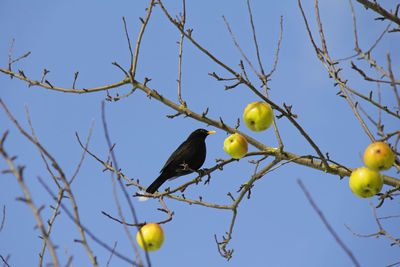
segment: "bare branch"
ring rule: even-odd
[[[392,67],[390,55],[389,53],[386,54],[388,63],[388,69],[389,75],[395,96],[396,96],[397,103],[397,107],[400,111],[400,99],[398,91],[396,86],[396,82],[392,71]]]
[[[107,250],[111,252],[113,249],[105,243],[99,239],[88,229],[78,221],[76,220],[75,215],[72,214],[66,207],[63,203],[60,203],[60,206],[62,209],[66,214],[70,220],[74,222],[77,226],[98,244],[103,247]],[[114,251],[114,255],[128,263],[133,265],[134,266],[142,266],[116,251]],[[57,198],[54,194],[49,188],[43,181],[40,177],[38,177],[39,181],[41,184],[50,195],[54,198]],[[82,240],[79,241],[82,243]]]
[[[125,222],[126,222],[124,218],[119,200],[116,189],[116,182],[112,174],[111,179],[113,186],[113,192],[114,198],[116,202],[119,215],[122,220],[124,229],[130,241],[131,245],[135,252],[138,260],[141,265],[142,261],[140,255],[132,236]],[[116,169],[120,169],[118,167],[114,150],[112,150],[113,145],[111,145],[111,139],[110,139],[106,120],[105,115],[105,103],[103,100],[101,107],[101,112],[104,132],[106,141],[109,147],[112,160]],[[129,206],[132,215],[134,220],[135,224],[138,224],[138,219],[132,202],[127,192],[125,187],[122,183],[118,175],[117,180],[119,185]],[[151,266],[150,259],[147,250],[145,250],[146,259],[149,266]],[[138,230],[140,229],[138,226]]]
[[[225,23],[233,41],[235,45],[241,54],[242,56],[246,61],[256,75],[261,79],[262,76],[260,75],[250,61],[246,56],[243,51],[240,47],[235,38],[230,28],[229,24],[223,15],[222,17]]]
[[[185,35],[182,32],[179,43],[178,68],[178,99],[181,105],[184,105],[182,106],[186,107],[186,102],[182,100],[181,93],[181,86],[182,66],[182,59],[183,47],[183,43]],[[185,0],[183,0],[183,13],[180,22],[181,26],[183,30],[185,29],[186,15],[186,9]]]
[[[277,49],[275,55],[274,63],[272,68],[270,72],[266,75],[267,78],[271,76],[275,71],[277,66],[279,53],[280,51],[280,45],[282,40],[283,30],[283,16],[281,16],[280,19],[280,34],[279,39],[277,45]]]
[[[380,6],[376,1],[360,0],[355,0],[365,6],[367,8],[369,8],[373,10],[377,13],[381,15],[385,18],[394,22],[400,26],[400,18],[395,14],[393,14],[389,12],[385,9]]]
[[[79,171],[86,153],[87,148],[89,144],[89,142],[91,137],[94,124],[94,118],[91,123],[88,136],[86,141],[85,148],[83,152],[80,160],[75,171],[71,177],[71,179],[67,182],[70,184],[72,183]]]
[[[10,267],[10,266],[7,261],[7,259],[5,259],[0,253],[0,258],[1,258],[5,266]]]
[[[116,248],[118,242],[116,241],[115,240],[114,245],[112,249],[111,253],[108,260],[107,261],[106,267],[108,267],[113,255]]]
[[[30,136],[20,125],[16,120],[9,112],[7,108],[0,98],[0,103],[8,116],[18,128],[22,134],[38,148],[52,163],[52,166],[56,169],[59,174],[59,178],[64,184],[66,192],[67,192],[73,208],[75,217],[81,237],[82,241],[81,241],[85,248],[87,253],[91,260],[94,266],[97,266],[97,262],[88,245],[86,241],[86,238],[84,234],[83,228],[81,226],[77,206],[74,196],[66,179],[65,175],[63,171],[57,162],[43,146],[37,141],[35,137]],[[54,256],[52,261],[55,261]]]
[[[154,0],[150,0],[149,5],[147,9],[147,13],[146,17],[142,23],[143,23],[137,39],[135,50],[134,54],[133,63],[131,63],[131,72],[130,72],[133,79],[135,77],[137,64],[139,53],[140,46],[143,35],[144,32],[150,18],[150,17],[154,3]]]
[[[7,69],[4,69],[0,68],[0,71],[13,77],[15,77],[26,82],[31,86],[39,86],[44,88],[62,92],[71,93],[75,93],[79,94],[96,92],[114,88],[130,83],[129,77],[119,82],[108,85],[97,87],[90,88],[86,89],[74,89],[64,88],[37,81],[28,78],[24,75],[15,73]]]
[[[4,226],[5,218],[6,212],[5,214],[6,210],[6,206],[4,205],[3,204],[2,214],[2,218],[0,226],[0,232],[1,232]],[[0,145],[1,147],[3,144]]]
[[[322,212],[315,203],[307,189],[305,187],[300,179],[297,179],[297,182],[308,200],[313,208],[320,218],[328,230],[337,242],[349,257],[352,261],[355,266],[360,266],[360,265],[357,260],[354,256],[352,252],[350,250],[343,242],[334,230],[327,220]]]
[[[18,182],[23,192],[25,200],[25,203],[29,206],[32,211],[41,234],[46,243],[49,248],[52,260],[53,265],[57,267],[61,266],[60,265],[55,251],[55,248],[52,242],[46,232],[44,224],[40,214],[40,210],[36,207],[31,196],[31,194],[23,179],[23,173],[24,167],[16,167],[11,157],[10,158],[4,148],[4,141],[7,134],[6,132],[3,136],[2,141],[0,147],[0,153],[3,157],[7,163],[10,169],[10,172],[14,175]],[[2,258],[5,263],[7,262]]]

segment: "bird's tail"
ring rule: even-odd
[[[160,186],[167,180],[166,177],[162,176],[164,175],[162,173],[146,190],[147,193],[151,193],[152,194],[157,191]]]

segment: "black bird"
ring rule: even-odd
[[[189,136],[171,155],[160,172],[160,176],[147,188],[146,192],[153,193],[167,180],[191,173],[194,170],[198,170],[203,164],[205,160],[206,156],[206,149],[205,138],[210,134],[215,133],[215,131],[208,131],[204,129],[198,129],[193,132]]]

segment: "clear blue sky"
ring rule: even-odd
[[[344,222],[359,233],[368,234],[378,231],[367,199],[361,199],[352,194],[345,179],[293,164],[288,164],[260,179],[252,190],[251,198],[240,204],[230,247],[236,251],[228,264],[218,253],[213,234],[220,238],[229,229],[232,213],[228,211],[205,208],[167,199],[166,204],[175,213],[172,222],[163,225],[166,237],[163,247],[150,255],[153,266],[352,266],[351,261],[328,232],[296,183],[296,179],[301,179],[336,232],[363,266],[385,266],[400,260],[398,247],[391,247],[388,238],[358,238],[344,227]],[[76,88],[96,87],[120,81],[124,74],[110,63],[114,61],[129,69],[129,54],[121,17],[126,17],[130,38],[134,44],[141,25],[138,17],[144,17],[147,1],[5,1],[0,2],[0,67],[7,68],[10,42],[14,38],[13,56],[17,57],[31,50],[31,56],[13,65],[13,71],[22,70],[28,76],[39,81],[44,68],[51,71],[46,77],[52,84],[68,88],[72,85],[75,71],[79,71]],[[329,152],[330,158],[352,168],[362,166],[360,155],[370,142],[344,99],[335,95],[338,91],[316,57],[310,42],[296,1],[252,1],[253,15],[264,66],[268,71],[273,63],[279,32],[279,19],[283,15],[284,30],[278,66],[270,84],[270,97],[275,103],[292,105],[300,123],[324,153]],[[204,167],[212,167],[218,158],[229,159],[222,148],[227,133],[182,116],[172,119],[165,117],[176,112],[153,99],[149,100],[143,92],[139,91],[120,101],[106,104],[107,119],[119,166],[125,174],[147,186],[155,179],[169,155],[194,129],[205,128],[218,131],[207,139],[208,154]],[[56,159],[68,176],[72,175],[83,152],[76,140],[75,131],[83,138],[87,136],[91,121],[95,123],[89,149],[104,160],[107,156],[107,148],[101,123],[100,106],[106,92],[82,95],[60,93],[37,87],[27,87],[26,83],[0,73],[0,96],[23,127],[28,128],[24,104],[28,106],[33,125],[39,140]],[[201,44],[225,63],[238,71],[240,55],[230,38],[222,17],[226,17],[240,45],[252,62],[256,60],[245,1],[187,1],[187,27],[194,29],[192,35]],[[207,74],[213,72],[226,77],[227,73],[185,40],[183,58],[182,96],[190,108],[200,113],[209,107],[209,116],[215,119],[222,117],[225,123],[234,126],[248,103],[259,99],[243,85],[227,92],[223,82],[217,82]],[[109,175],[102,172],[103,166],[87,155],[72,188],[78,203],[82,223],[111,247],[118,240],[117,251],[133,257],[133,251],[122,227],[104,216],[101,211],[118,216]],[[136,79],[142,83],[146,77],[153,79],[148,85],[169,99],[177,102],[178,45],[179,33],[156,6],[143,38]],[[0,233],[0,254],[9,257],[10,266],[36,266],[42,243],[33,215],[25,203],[15,200],[23,195],[15,178],[9,174],[0,174],[0,206],[6,205],[5,227]],[[10,131],[5,147],[10,155],[18,155],[17,164],[26,166],[25,179],[37,206],[46,205],[41,215],[45,221],[51,216],[51,198],[39,183],[37,177],[41,177],[56,191],[36,148],[22,136],[4,113],[0,110],[0,135],[6,130]],[[343,58],[354,54],[352,19],[348,1],[320,1],[322,20],[331,56]],[[192,186],[185,191],[185,196],[197,199],[200,194],[206,202],[230,204],[227,192],[233,193],[253,175],[253,166],[244,159],[226,166],[223,172],[214,172],[209,185]],[[67,262],[64,247],[73,258],[73,266],[91,266],[82,244],[73,242],[80,234],[62,211],[53,228],[52,241],[58,246],[57,254],[63,266]],[[368,49],[386,26],[386,22],[374,21],[374,14],[355,3],[360,47]],[[302,155],[314,153],[308,143],[285,118],[277,121],[286,151]],[[385,53],[391,51],[393,72],[398,74],[400,69],[399,36],[386,36],[378,46],[375,57],[386,68]],[[162,206],[155,200],[140,202],[133,199],[140,221],[152,222],[165,219],[165,215],[156,209]],[[350,62],[343,62],[344,72],[351,86],[363,92],[375,89],[373,84],[364,82],[349,68]],[[268,146],[278,147],[272,129],[259,133],[250,132],[242,123],[240,129]],[[101,267],[106,265],[109,253],[89,239],[89,243]],[[400,212],[397,200],[387,202],[378,211],[378,216],[396,215]],[[315,15],[312,0],[302,2],[316,38]],[[383,227],[395,236],[399,236],[398,219],[386,220]],[[383,104],[392,107],[396,104],[391,88],[382,91]],[[172,15],[179,14],[181,1],[169,1],[166,5]],[[389,132],[399,128],[395,121],[384,116],[385,130]],[[194,178],[194,174],[174,180],[161,188],[175,186]],[[130,87],[109,90],[111,95],[127,93]],[[365,103],[364,108],[376,119],[378,111]],[[114,258],[109,266],[124,266],[121,260]],[[5,161],[0,159],[0,170],[8,169]],[[396,1],[387,1],[384,6],[394,8]],[[124,203],[125,216],[130,220],[128,209]],[[136,193],[134,187],[127,187],[130,194]],[[397,176],[392,169],[385,174]],[[261,84],[251,75],[255,85]],[[46,251],[46,263],[51,260]],[[132,228],[132,235],[136,236],[136,229]]]

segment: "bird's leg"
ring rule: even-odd
[[[210,169],[206,168],[204,168],[202,169],[196,170],[196,171],[199,176],[197,182],[200,182],[202,179],[202,177],[207,176],[207,178],[205,182],[204,181],[204,185],[208,184],[210,181],[211,177],[210,173]]]
[[[199,176],[199,181],[201,181],[201,178],[207,175],[207,179],[204,183],[204,185],[205,185],[210,182],[211,175],[210,174],[210,169],[206,168],[204,168],[202,169],[196,170],[196,171]]]
[[[207,175],[207,179],[206,180],[204,183],[204,185],[208,184],[209,183],[211,178],[211,174],[209,173],[209,169],[206,169],[202,171],[206,172],[203,174],[206,175]]]
[[[202,177],[207,173],[206,169],[202,170],[204,169],[201,169],[197,170],[191,169],[185,162],[180,165],[182,166],[184,171],[196,172],[198,175],[197,179],[196,177],[196,182],[194,183],[198,184],[198,182],[200,182]]]
[[[199,171],[190,168],[188,164],[184,162],[185,163],[180,164],[183,168],[184,171],[197,172]]]
[[[190,169],[188,165],[188,163],[187,165],[184,161],[182,164],[180,164],[183,168],[184,171],[192,171],[192,172],[194,171]]]

